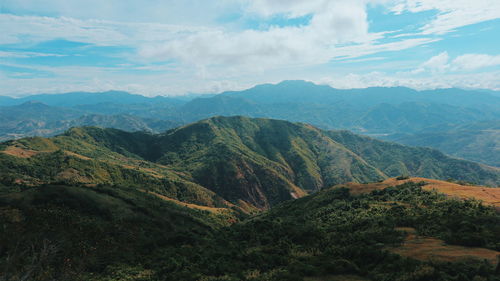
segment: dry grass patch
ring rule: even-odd
[[[363,278],[359,276],[355,275],[331,275],[327,276],[313,277],[308,277],[304,278],[304,281],[367,281],[370,279]]]
[[[369,193],[375,190],[380,190],[388,187],[400,185],[407,182],[414,182],[416,183],[423,182],[427,183],[423,187],[424,190],[435,190],[438,192],[454,197],[464,199],[472,199],[472,198],[483,201],[484,204],[496,207],[498,209],[500,209],[500,188],[492,188],[481,186],[462,185],[445,181],[439,180],[416,177],[403,180],[398,180],[395,178],[390,178],[382,182],[365,184],[355,183],[348,183],[335,186],[338,187],[346,187],[350,189],[351,193],[355,195]]]
[[[444,241],[431,237],[421,237],[417,235],[415,229],[411,228],[396,228],[396,229],[407,233],[405,240],[401,246],[392,248],[388,250],[399,255],[423,261],[452,262],[464,261],[472,259],[485,260],[494,266],[498,265],[500,252],[484,248],[468,247],[452,245],[448,245]]]
[[[23,158],[29,158],[39,153],[39,151],[37,151],[26,149],[16,146],[8,146],[2,153],[16,157]]]
[[[221,213],[225,212],[230,211],[229,209],[225,208],[220,208],[204,206],[190,203],[183,202],[176,199],[171,198],[151,191],[142,190],[140,191],[145,192],[153,195],[163,200],[169,201],[177,204],[182,206],[194,209],[209,211],[215,213]]]
[[[66,149],[64,152],[66,155],[75,157],[80,159],[87,160],[92,160],[91,158],[84,156],[80,154],[75,153],[70,151],[66,151]]]

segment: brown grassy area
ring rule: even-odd
[[[399,255],[412,258],[423,261],[455,262],[473,259],[486,260],[494,266],[498,264],[500,252],[488,249],[482,248],[469,247],[450,245],[446,244],[444,241],[430,237],[421,237],[416,235],[415,229],[411,228],[395,228],[398,230],[407,232],[407,236],[401,246],[393,248],[389,248],[388,250]]]
[[[91,158],[84,156],[80,154],[75,153],[70,151],[65,150],[64,152],[66,155],[75,157],[80,159],[87,160],[91,160]]]
[[[356,275],[330,275],[328,276],[312,277],[308,277],[304,278],[304,281],[367,281],[370,279],[366,279]]]
[[[21,158],[29,158],[39,153],[38,151],[30,150],[26,149],[16,146],[9,146],[3,151],[0,152],[5,153],[5,154]]]
[[[218,208],[205,206],[189,203],[182,202],[178,200],[159,194],[155,192],[143,190],[140,191],[145,192],[153,195],[163,200],[169,201],[177,204],[182,206],[194,209],[209,211],[215,213],[221,213],[225,212],[230,211],[229,209],[225,208]]]
[[[492,188],[481,186],[476,186],[462,185],[445,181],[416,177],[406,179],[404,180],[398,180],[394,177],[378,183],[361,184],[357,183],[350,183],[338,185],[335,187],[346,187],[350,189],[352,194],[359,194],[368,193],[374,190],[384,189],[385,188],[402,184],[406,182],[423,182],[427,183],[423,188],[426,190],[435,190],[446,195],[464,199],[468,199],[472,198],[480,200],[485,204],[493,206],[500,210],[500,188]]]

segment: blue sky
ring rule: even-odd
[[[0,95],[17,96],[38,93],[55,93],[73,91],[92,91],[123,90],[146,95],[180,95],[188,93],[210,93],[247,88],[257,84],[277,82],[290,79],[302,79],[339,88],[357,88],[373,86],[406,86],[418,89],[450,87],[500,89],[500,1],[496,0],[197,0],[106,0],[0,0]]]

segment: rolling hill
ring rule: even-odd
[[[460,180],[496,186],[500,181],[500,173],[498,169],[448,157],[435,150],[423,148],[413,148],[360,136],[344,131],[324,131],[309,125],[269,119],[254,119],[243,117],[214,117],[159,134],[141,132],[131,133],[114,129],[102,129],[94,127],[74,128],[61,135],[48,139],[36,137],[1,143],[0,164],[3,170],[2,181],[11,184],[16,182],[27,185],[36,185],[45,183],[66,182],[91,185],[100,184],[124,185],[147,190],[176,200],[213,207],[231,208],[245,212],[256,209],[266,209],[283,201],[304,196],[330,186],[347,182],[372,182],[403,174],[407,175],[443,179],[453,178]]]
[[[429,191],[436,191],[451,197],[467,200],[468,199],[474,199],[482,201],[486,205],[494,207],[500,211],[500,188],[491,188],[483,186],[476,186],[459,182],[438,180],[418,177],[414,177],[408,178],[405,177],[401,178],[390,178],[381,182],[364,184],[358,183],[347,183],[338,185],[334,187],[344,187],[349,188],[351,194],[367,194],[376,190],[382,190],[389,187],[400,185],[409,182],[422,184],[422,189]]]

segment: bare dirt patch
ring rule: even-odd
[[[448,245],[444,241],[431,237],[423,237],[416,235],[415,229],[411,228],[396,228],[396,229],[407,233],[405,240],[401,246],[387,249],[390,251],[399,255],[423,261],[452,262],[464,261],[472,259],[485,260],[494,266],[498,265],[500,252],[484,248],[468,247],[452,245]]]

